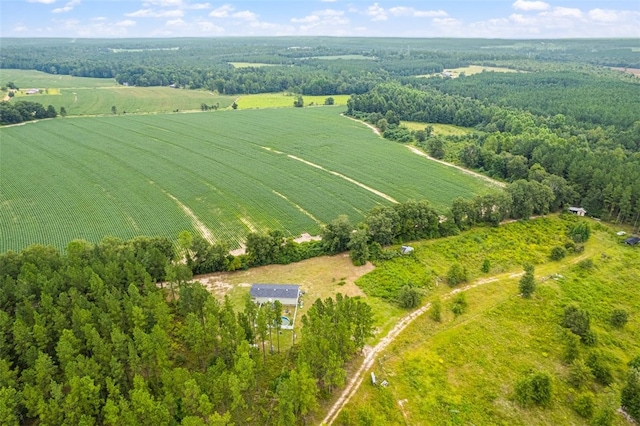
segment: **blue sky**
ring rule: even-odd
[[[225,1],[203,0],[0,0],[0,37],[198,37],[227,36],[358,36],[528,38],[640,37],[640,0],[447,0],[393,0],[364,1],[358,0],[235,0]]]

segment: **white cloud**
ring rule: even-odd
[[[52,10],[52,13],[65,13],[70,11],[74,9],[74,7],[81,4],[81,0],[72,0],[68,2],[67,2],[64,7],[58,8]]]
[[[321,0],[321,2],[328,3],[332,3],[338,1],[336,0]]]
[[[28,27],[23,23],[25,22],[19,22],[13,27],[13,31],[18,33],[22,32],[26,32],[28,29]]]
[[[605,10],[598,8],[589,11],[588,16],[593,20],[599,22],[616,22],[619,18],[619,13],[614,10]]]
[[[26,0],[30,3],[36,3],[47,4],[51,4],[55,2],[57,0]]]
[[[211,7],[210,3],[195,3],[187,6],[188,9],[197,10],[203,10],[208,9]]]
[[[231,16],[235,18],[236,18],[249,21],[257,21],[258,15],[250,11],[246,10],[238,12],[232,14]]]
[[[184,6],[184,4],[183,0],[147,0],[143,2],[143,5],[147,7],[149,6],[168,7],[175,7],[179,8]]]
[[[581,10],[576,8],[556,7],[551,11],[547,12],[542,12],[538,15],[542,16],[559,17],[563,17],[582,18],[583,14]]]
[[[203,20],[201,20],[197,22],[198,27],[201,33],[206,34],[221,34],[225,32],[224,28],[220,27],[209,21]]]
[[[159,11],[151,9],[141,9],[135,12],[125,14],[125,16],[130,17],[156,18],[179,18],[184,16],[184,12],[180,9]]]
[[[136,21],[132,20],[123,20],[115,23],[114,25],[118,27],[133,27],[136,25]]]
[[[393,7],[388,10],[390,15],[401,17],[401,16],[416,17],[426,17],[431,18],[440,17],[444,17],[448,16],[447,12],[440,10],[417,10],[412,7]]]
[[[186,23],[183,19],[179,18],[175,19],[166,21],[165,26],[167,27],[180,29],[181,28],[185,28],[187,24]]]
[[[516,0],[512,5],[514,9],[519,10],[527,11],[531,11],[546,10],[550,8],[550,6],[548,3],[541,1]]]
[[[387,13],[386,12],[384,8],[382,8],[377,2],[370,6],[368,8],[366,14],[371,17],[372,22],[373,21],[384,21],[388,19]]]
[[[228,17],[230,13],[231,12],[236,9],[234,7],[228,4],[219,7],[210,12],[208,16],[216,18],[221,18]]]

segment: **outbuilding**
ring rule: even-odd
[[[584,208],[580,207],[569,207],[569,212],[575,215],[580,216],[585,216],[587,212]]]
[[[410,246],[403,246],[405,245],[401,246],[401,253],[406,255],[412,253],[414,250],[414,248]]]
[[[300,286],[291,284],[257,284],[252,285],[250,292],[253,301],[258,304],[269,303],[273,303],[278,299],[283,306],[297,306],[300,295]]]
[[[632,236],[624,241],[624,243],[629,245],[632,246],[638,245],[640,242],[640,237],[636,236]]]

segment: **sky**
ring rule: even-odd
[[[383,0],[373,1],[351,0],[231,0],[225,1],[203,0],[0,0],[0,37],[65,37],[78,38],[284,36],[445,37],[498,38],[640,38],[640,0],[420,0]]]

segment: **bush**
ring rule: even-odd
[[[437,322],[441,322],[442,316],[442,305],[440,299],[437,299],[432,302],[432,305],[430,313],[430,318],[435,321]]]
[[[627,381],[622,390],[621,399],[621,404],[624,410],[637,421],[640,421],[640,369],[632,368],[628,371]]]
[[[532,405],[549,406],[553,397],[552,381],[550,375],[544,372],[535,372],[527,375],[516,383],[515,394],[516,402],[522,406],[525,407]]]
[[[482,273],[486,273],[490,272],[491,264],[490,260],[486,259],[483,262],[481,269]]]
[[[610,324],[615,327],[617,328],[621,328],[625,326],[628,321],[628,315],[626,311],[621,309],[615,309],[612,313],[610,319]]]
[[[423,295],[421,291],[410,284],[403,286],[399,293],[397,301],[399,306],[406,309],[414,308],[420,305],[422,300]]]
[[[534,275],[534,270],[532,265],[525,265],[525,273],[522,277],[519,282],[519,290],[524,298],[530,298],[535,290],[536,286]]]
[[[450,286],[454,286],[468,280],[467,271],[461,264],[455,263],[450,268],[447,274],[447,279]]]
[[[583,393],[577,396],[574,402],[573,407],[576,412],[582,417],[587,419],[592,417],[594,413],[595,407],[595,399],[594,395],[590,392],[586,393]]]
[[[610,366],[603,360],[601,356],[594,352],[589,355],[586,364],[591,370],[596,381],[601,384],[605,386],[610,385],[613,381],[613,375]]]
[[[452,311],[456,317],[463,314],[466,310],[468,306],[466,299],[466,293],[460,292],[454,297],[451,307]]]
[[[575,334],[581,337],[584,343],[590,331],[590,317],[588,312],[580,309],[575,305],[568,305],[564,311],[564,315],[563,326],[571,330]]]
[[[578,263],[578,267],[584,270],[590,270],[594,268],[594,264],[592,259],[584,259]]]
[[[562,359],[565,363],[570,364],[579,357],[579,347],[580,337],[570,332],[564,333],[565,346],[562,355]]]
[[[594,380],[594,376],[591,370],[587,364],[581,359],[575,359],[571,365],[569,369],[568,381],[571,386],[577,389],[581,389],[585,387]]]
[[[566,257],[567,251],[564,247],[558,246],[556,246],[551,250],[550,259],[554,261],[558,261]]]

